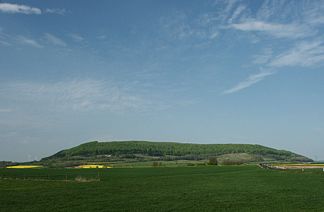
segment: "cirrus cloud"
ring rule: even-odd
[[[51,8],[41,9],[37,7],[30,6],[21,4],[7,3],[0,3],[0,12],[11,14],[19,14],[34,15],[38,15],[46,13],[50,14],[63,15],[67,12],[66,9],[62,8]]]
[[[67,44],[60,38],[54,35],[49,33],[45,33],[44,36],[47,41],[52,44],[55,45],[63,47],[67,46]]]
[[[223,94],[229,94],[237,92],[247,88],[263,80],[267,77],[274,74],[275,73],[274,71],[266,70],[267,71],[262,71],[258,73],[250,75],[249,77],[244,80],[240,82],[236,85],[233,87],[229,89],[224,91]]]
[[[44,47],[35,40],[31,38],[28,38],[24,36],[17,36],[17,41],[25,45],[26,45],[37,48],[42,48]]]
[[[232,24],[228,27],[238,30],[245,31],[253,31],[264,32],[278,38],[300,38],[308,36],[312,34],[311,30],[304,26],[293,24],[288,24],[270,23],[262,21],[250,20],[252,21],[241,22],[243,23]]]
[[[19,82],[3,83],[0,87],[0,98],[9,100],[7,102],[16,101],[21,102],[21,105],[37,105],[38,109],[44,108],[44,110],[59,111],[65,110],[82,111],[99,110],[115,112],[134,111],[132,110],[143,111],[152,105],[151,101],[143,97],[142,95],[133,93],[127,88],[119,86],[112,82],[92,79],[83,79],[81,80],[72,80],[53,82],[42,83],[38,82]]]
[[[42,13],[41,9],[38,8],[25,5],[16,4],[8,3],[0,3],[0,12],[9,13],[15,13],[30,14],[36,14],[38,15]]]

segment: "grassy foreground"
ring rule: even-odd
[[[0,169],[0,211],[123,211],[324,211],[324,173],[319,171],[282,171],[261,169],[255,166],[228,166],[218,167],[208,166],[206,167],[149,168],[131,168],[100,170],[100,181],[84,182],[71,181],[76,177],[95,178],[98,174],[98,170],[48,169],[19,170],[5,169]],[[64,180],[64,176],[68,176],[68,181]],[[29,176],[33,180],[27,180]]]

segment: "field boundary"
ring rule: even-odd
[[[45,175],[43,176],[24,176],[16,177],[4,176],[0,176],[0,180],[13,180],[32,181],[46,181],[67,182],[98,182],[102,180],[98,177],[99,178],[88,178],[81,176],[72,177],[68,175],[62,175],[62,178],[60,179],[53,179],[53,176],[45,176]],[[50,178],[52,177],[52,179]]]
[[[324,172],[324,164],[277,164],[259,163],[258,166],[265,169],[283,170],[294,170],[298,169],[302,170],[307,169],[322,169]]]

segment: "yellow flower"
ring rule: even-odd
[[[36,168],[43,168],[43,166],[37,165],[17,165],[15,166],[7,166],[6,168],[17,169],[21,169]]]

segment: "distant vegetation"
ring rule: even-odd
[[[19,163],[8,161],[0,161],[0,168],[6,167],[9,166],[17,165]]]
[[[198,144],[186,143],[164,142],[132,141],[98,142],[92,141],[69,149],[63,150],[51,156],[41,160],[42,164],[55,166],[59,164],[66,166],[71,166],[86,162],[111,162],[109,163],[123,162],[163,161],[176,161],[180,160],[195,161],[205,161],[207,165],[210,162],[210,158],[214,158],[212,163],[215,164],[229,164],[227,165],[266,161],[308,162],[313,161],[308,158],[288,151],[275,149],[259,145],[245,144]]]

